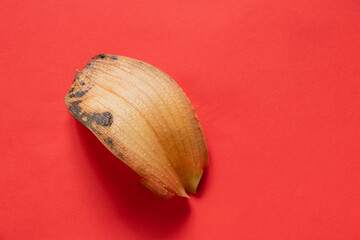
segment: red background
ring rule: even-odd
[[[360,240],[360,2],[356,0],[325,0],[289,1],[285,0],[183,1],[68,1],[42,0],[38,1],[2,0],[0,4],[0,134],[0,239],[221,239],[285,239]],[[208,142],[210,157],[210,163],[198,195],[189,200],[177,198],[167,201],[157,197],[137,182],[137,176],[107,151],[88,130],[76,121],[66,109],[63,98],[69,89],[76,69],[80,69],[97,53],[104,53],[128,56],[148,62],[172,76],[186,92],[196,108]]]

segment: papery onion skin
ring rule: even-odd
[[[205,138],[196,113],[191,103],[186,95],[174,80],[160,70],[144,62],[126,57],[113,55],[99,54],[92,58],[88,64],[80,71],[76,71],[75,77],[69,92],[65,97],[65,103],[71,114],[93,132],[100,141],[115,155],[142,177],[141,182],[153,192],[165,198],[170,198],[174,195],[188,197],[186,192],[196,193],[198,185],[203,173],[203,169],[208,163],[208,152]]]

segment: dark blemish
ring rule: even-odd
[[[109,112],[105,112],[101,114],[97,113],[94,113],[92,117],[96,122],[99,125],[108,127],[109,125],[110,127],[113,121],[113,117],[111,113]]]
[[[101,58],[105,58],[105,54],[99,54],[98,56]]]
[[[81,85],[85,85],[85,82],[81,82]]]
[[[95,133],[101,135],[98,131],[97,132],[93,123],[95,123],[100,126],[106,127],[110,127],[113,121],[113,116],[110,112],[96,113],[91,114],[82,110],[82,108],[78,105],[83,102],[81,101],[83,100],[79,100],[71,102],[70,102],[68,106],[69,111],[73,116],[75,118]]]
[[[110,59],[114,60],[118,60],[117,56],[111,56]]]
[[[81,108],[79,105],[82,101],[83,100],[76,100],[78,101],[74,101],[70,103],[68,108],[70,113],[77,119],[80,121],[79,119],[79,115],[82,109]]]
[[[126,160],[125,159],[124,155],[120,152],[116,152],[116,156],[122,160]]]
[[[91,62],[90,61],[87,65],[87,66],[91,66]]]
[[[82,112],[82,108],[78,105],[83,102],[81,101],[83,100],[78,100],[69,103],[68,108],[69,112],[71,113],[73,117],[79,121],[90,129],[93,130],[93,129],[90,123],[88,123],[90,119],[89,116],[89,114],[85,112],[81,113]],[[88,119],[85,121],[82,119],[84,118]]]
[[[75,98],[73,97],[78,98],[83,96],[89,91],[87,90],[83,91],[81,91],[74,93],[76,94],[72,94],[68,97],[73,98]]]
[[[113,140],[109,137],[107,138],[105,138],[104,141],[112,150],[114,146],[114,144]]]
[[[72,93],[74,90],[74,88],[71,88],[68,93]]]

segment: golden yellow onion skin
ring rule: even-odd
[[[203,169],[208,163],[208,152],[205,138],[196,113],[190,101],[177,83],[162,71],[144,62],[126,57],[111,55],[99,54],[92,58],[88,64],[80,71],[76,71],[75,77],[69,92],[65,97],[65,103],[71,114],[93,132],[100,141],[116,156],[142,177],[141,182],[153,192],[165,198],[170,198],[174,195],[188,197],[186,192],[195,193],[203,173]]]

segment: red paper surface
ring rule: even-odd
[[[214,1],[57,1],[1,0],[0,5],[0,134],[0,239],[12,240],[45,239],[252,239],[283,239],[360,240],[360,2],[356,0],[310,0],[298,1],[260,0]],[[167,201],[156,196],[137,182],[139,177],[109,153],[88,130],[74,119],[66,109],[63,98],[69,89],[76,69],[81,69],[97,53],[123,55],[145,61],[163,70],[175,79],[188,95],[197,111],[208,142],[211,160],[198,195],[189,200],[178,198]]]

